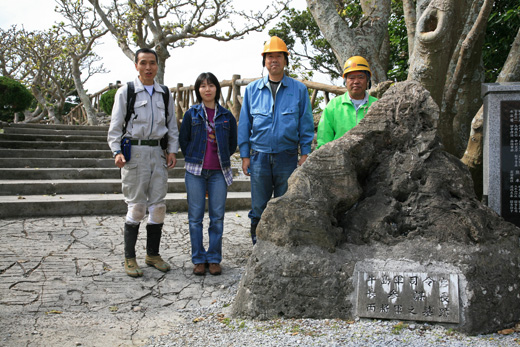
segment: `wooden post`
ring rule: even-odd
[[[311,97],[311,107],[314,108],[314,106],[316,99],[318,90],[316,89],[314,89]]]
[[[237,85],[236,81],[241,78],[241,76],[235,73],[232,77],[232,85],[231,87],[233,91],[232,93],[233,95],[233,102],[232,113],[235,117],[238,123],[240,116],[241,104],[238,99],[238,96],[240,96],[240,86]]]

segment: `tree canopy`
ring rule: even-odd
[[[323,35],[308,7],[303,11],[292,9],[287,10],[278,24],[269,30],[269,34],[278,36],[286,42],[292,58],[291,65],[292,71],[302,77],[308,78],[313,76],[316,71],[330,76],[331,80],[341,77],[342,67],[344,62],[337,59],[330,44]],[[495,82],[503,66],[515,37],[510,33],[515,33],[520,26],[520,5],[508,0],[495,0],[487,24],[482,54],[483,62],[486,71],[484,82],[488,83]],[[409,54],[408,49],[408,36],[403,7],[403,1],[397,0],[392,0],[388,26],[389,52],[389,63],[386,69],[387,78],[394,81],[402,81],[407,79]],[[359,0],[335,0],[337,13],[349,28],[356,28],[360,23],[364,14]]]
[[[242,38],[246,34],[253,31],[259,32],[265,29],[266,25],[281,14],[286,8],[290,0],[273,1],[272,5],[260,10],[254,11],[237,10],[232,0],[115,0],[109,5],[103,5],[100,0],[89,0],[101,18],[104,24],[116,40],[123,53],[134,62],[134,48],[153,48],[157,53],[159,58],[157,80],[163,84],[166,61],[170,56],[169,49],[173,49],[193,45],[197,39],[206,38],[221,41],[228,41]],[[249,6],[254,6],[254,2],[248,2]]]

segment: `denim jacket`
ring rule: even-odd
[[[274,103],[267,76],[249,84],[246,88],[242,106],[238,128],[238,139],[241,158],[250,157],[250,150],[266,153],[280,153],[284,151],[297,151],[299,146],[302,155],[310,154],[314,133],[314,128],[312,112],[308,91],[304,84],[285,75],[276,93],[276,99]]]
[[[207,136],[205,114],[201,103],[193,106],[184,114],[179,137],[180,146],[185,158],[185,161],[191,163],[202,164],[205,156]],[[221,167],[231,167],[230,157],[235,151],[237,147],[237,125],[236,120],[230,111],[217,104],[216,114],[214,118],[215,126],[215,132]]]

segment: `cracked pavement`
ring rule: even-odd
[[[224,224],[222,276],[196,276],[192,274],[191,252],[187,213],[169,213],[166,217],[161,244],[161,256],[173,266],[169,273],[163,273],[144,264],[146,237],[145,223],[141,224],[136,250],[138,262],[145,274],[140,278],[131,278],[124,273],[123,262],[123,216],[93,216],[56,218],[0,219],[0,322],[2,329],[0,336],[0,346],[136,346],[144,344],[149,337],[167,333],[172,325],[181,323],[185,320],[180,310],[211,306],[217,298],[227,295],[230,287],[237,286],[252,249],[249,233],[248,211],[226,212]],[[209,220],[206,213],[204,225],[206,231]],[[207,246],[207,230],[204,237]]]

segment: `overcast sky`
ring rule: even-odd
[[[173,87],[180,83],[187,85],[192,85],[199,74],[205,71],[213,72],[219,80],[230,79],[233,74],[239,74],[244,78],[258,77],[262,74],[261,55],[264,43],[269,37],[267,31],[275,25],[271,23],[263,33],[250,33],[244,39],[228,42],[220,42],[208,39],[200,39],[191,47],[170,50],[171,57],[166,61],[166,69],[165,82],[169,87]],[[53,11],[56,5],[55,0],[0,0],[1,4],[0,17],[0,28],[7,29],[13,24],[23,25],[28,30],[43,30],[51,27],[55,21],[61,20],[61,16]],[[97,46],[96,51],[102,58],[103,64],[111,73],[98,75],[88,81],[86,87],[89,93],[95,93],[117,79],[123,82],[134,79],[137,74],[134,65],[121,51],[117,46],[112,36],[107,34],[103,45]],[[271,0],[236,0],[237,5],[250,4],[256,10],[264,8],[271,3]],[[292,0],[291,6],[300,10],[306,8],[306,0]],[[318,77],[316,81],[324,83],[329,83],[327,79]]]

